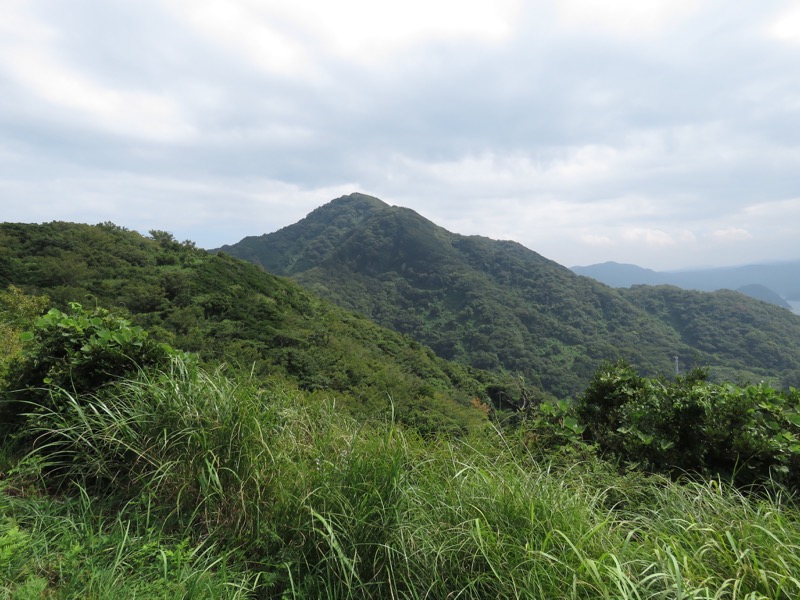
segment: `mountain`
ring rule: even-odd
[[[625,358],[647,374],[674,372],[674,356],[680,356],[684,367],[707,365],[725,374],[745,378],[779,378],[800,363],[800,320],[788,312],[738,294],[732,297],[680,296],[671,288],[660,288],[628,295],[570,270],[514,242],[451,233],[409,209],[390,206],[375,198],[356,193],[330,201],[297,223],[273,233],[250,237],[216,251],[253,261],[273,273],[290,276],[311,291],[405,334],[434,349],[440,356],[483,369],[500,369],[522,374],[526,381],[561,397],[580,392],[601,361]],[[772,353],[743,352],[739,345],[749,332],[776,330],[787,334],[774,340],[783,359],[776,364]],[[705,318],[718,302],[725,307],[724,316],[707,329]],[[684,311],[699,318],[678,319],[669,309],[669,302],[678,302]],[[699,329],[710,338],[699,342]]]
[[[465,430],[485,416],[474,404],[475,398],[487,398],[486,388],[499,385],[497,377],[445,361],[415,341],[340,308],[308,292],[289,279],[273,275],[250,263],[223,254],[212,255],[187,243],[178,243],[168,232],[152,231],[150,239],[111,224],[94,226],[57,222],[40,225],[0,223],[0,288],[15,285],[32,294],[46,294],[55,306],[64,309],[71,302],[102,306],[129,317],[161,340],[178,348],[198,353],[204,361],[248,369],[268,381],[275,378],[287,379],[306,391],[324,390],[337,395],[337,401],[359,415],[385,417],[392,403],[397,417],[424,432]]]
[[[584,267],[580,266],[571,267],[572,271],[579,275],[590,277],[612,287],[628,287],[639,284],[656,285],[667,283],[662,277],[661,273],[631,264],[623,264],[611,261],[603,263]]]
[[[800,375],[798,359],[798,335],[800,331],[800,318],[786,310],[730,290],[720,290],[713,292],[686,290],[673,286],[656,286],[639,285],[619,290],[623,297],[663,323],[667,323],[679,333],[682,342],[691,348],[689,355],[679,354],[682,366],[689,366],[698,362],[713,365],[719,378],[735,381],[742,378],[742,372],[751,367],[754,373],[743,377],[752,381],[764,376],[780,374],[785,385],[794,385]],[[710,362],[709,357],[716,357],[716,362]]]
[[[686,289],[705,291],[714,291],[720,289],[739,290],[748,286],[758,285],[771,291],[770,297],[778,296],[784,300],[779,305],[789,308],[785,300],[800,301],[800,261],[785,262],[718,268],[676,271],[654,271],[633,265],[609,262],[585,266],[571,267],[575,273],[593,278],[613,287],[628,287],[639,284],[657,285],[662,284],[674,285]]]
[[[792,310],[792,306],[783,298],[773,291],[765,286],[760,284],[748,284],[737,289],[736,291],[746,295],[787,309]]]

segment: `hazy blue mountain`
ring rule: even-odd
[[[621,265],[617,263],[609,262],[585,266],[577,266],[571,268],[575,273],[593,278],[613,287],[628,287],[639,284],[655,285],[660,284],[674,285],[686,289],[709,291],[724,289],[738,290],[746,286],[757,285],[767,288],[785,300],[800,301],[800,260],[794,261],[747,265],[732,267],[674,271],[654,271],[633,265]]]
[[[611,261],[586,267],[580,266],[571,267],[571,270],[577,274],[590,277],[612,287],[627,287],[640,284],[657,285],[667,283],[663,278],[661,273],[631,264],[626,264]]]
[[[449,232],[409,209],[390,206],[375,198],[354,193],[329,202],[298,222],[273,233],[248,238],[219,250],[257,263],[276,274],[291,276],[307,288],[347,308],[362,313],[377,322],[407,334],[434,349],[440,356],[484,369],[502,369],[523,374],[526,380],[560,396],[579,392],[601,361],[625,358],[647,373],[673,373],[675,355],[681,356],[683,366],[708,365],[739,377],[780,379],[786,370],[800,363],[800,320],[789,312],[737,293],[695,296],[667,286],[627,294],[572,271],[517,243]],[[773,353],[744,350],[746,334],[759,330],[779,348],[779,361]],[[685,318],[670,308],[673,302]]]
[[[754,298],[792,310],[792,306],[783,298],[770,289],[760,284],[750,284],[741,287],[735,290],[739,292]]]

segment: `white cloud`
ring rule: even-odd
[[[45,22],[33,12],[33,3],[12,0],[4,9],[0,33],[0,73],[10,79],[24,103],[13,107],[14,111],[27,116],[34,114],[46,121],[66,120],[73,126],[77,124],[88,129],[99,129],[136,138],[164,141],[184,139],[193,134],[193,127],[186,119],[180,104],[173,99],[148,87],[147,83],[124,88],[96,77],[73,66],[59,56],[59,46],[62,37],[54,24]]]
[[[147,91],[117,89],[105,86],[56,62],[53,57],[41,52],[27,50],[8,56],[5,65],[6,70],[12,74],[38,98],[51,105],[72,111],[73,117],[82,121],[85,127],[90,129],[97,128],[134,137],[140,137],[158,141],[170,141],[181,140],[191,136],[193,129],[185,120],[180,105],[171,98]]]
[[[779,15],[769,26],[768,31],[774,38],[787,42],[796,44],[800,44],[800,5],[795,3]]]
[[[337,50],[350,57],[368,60],[379,54],[429,40],[456,38],[466,38],[491,41],[501,40],[508,37],[514,29],[514,18],[522,3],[520,0],[406,0],[402,2],[375,2],[371,0],[342,0],[336,3],[296,2],[290,4],[294,18],[301,17],[305,23],[310,23],[325,38],[329,39]]]
[[[291,76],[300,76],[313,68],[312,58],[303,43],[281,29],[281,19],[272,19],[277,8],[274,2],[255,3],[242,0],[166,0],[166,4],[173,10],[176,17],[186,20],[190,25],[219,44],[236,52],[240,58],[259,66],[268,71]]]
[[[374,65],[394,56],[410,46],[447,39],[465,39],[494,42],[508,38],[514,30],[515,18],[522,4],[521,0],[406,0],[402,2],[375,2],[371,0],[342,0],[338,2],[263,0],[164,0],[178,18],[186,19],[190,25],[247,60],[268,71],[299,79],[325,79],[324,65],[333,54],[356,63]]]
[[[721,0],[608,0],[408,0],[404,2],[283,0],[143,0],[131,3],[88,0],[72,5],[59,0],[5,0],[0,25],[0,200],[6,219],[114,221],[126,226],[165,229],[204,245],[217,245],[285,226],[335,196],[359,190],[416,210],[453,231],[514,239],[566,265],[613,259],[664,268],[707,263],[797,256],[797,167],[800,162],[800,90],[794,47],[764,42],[766,28],[779,39],[796,39],[797,8],[787,3],[751,3],[732,12]]]
[[[579,239],[584,243],[589,246],[600,247],[610,247],[616,245],[614,241],[611,237],[604,235],[589,234],[579,235]]]
[[[172,231],[179,239],[193,239],[199,246],[210,248],[237,241],[245,235],[254,235],[275,230],[300,219],[323,202],[351,192],[359,187],[357,183],[351,182],[329,187],[310,189],[264,178],[244,179],[209,179],[198,181],[115,172],[111,173],[81,172],[68,177],[59,177],[32,183],[21,180],[0,179],[0,197],[18,199],[13,205],[3,205],[3,219],[7,221],[39,222],[62,220],[95,223],[109,221],[144,233],[152,229]],[[59,198],[55,204],[49,202],[49,198]],[[137,199],[132,207],[131,198]]]
[[[764,202],[757,202],[745,207],[743,212],[746,219],[762,219],[766,218],[770,219],[778,217],[781,223],[788,223],[795,227],[800,221],[800,197],[794,198],[787,198]]]
[[[581,26],[595,30],[599,28],[618,35],[623,34],[637,36],[649,35],[667,26],[686,18],[699,10],[704,3],[696,0],[605,0],[601,2],[596,0],[557,0],[558,13],[567,24]]]
[[[745,229],[738,227],[725,227],[727,228],[717,229],[708,234],[717,241],[724,242],[734,242],[752,239],[753,237],[751,233]]]
[[[650,247],[667,247],[676,245],[676,240],[670,234],[665,231],[659,229],[636,227],[624,229],[621,233],[623,239],[628,242],[640,243]]]

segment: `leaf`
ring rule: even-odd
[[[563,423],[565,427],[578,434],[583,433],[586,427],[579,425],[577,420],[573,417],[564,417]]]
[[[21,342],[29,342],[35,337],[33,332],[29,331],[21,332],[19,338]]]
[[[800,413],[785,413],[785,416],[788,421],[794,425],[800,427]]]

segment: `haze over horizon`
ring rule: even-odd
[[[209,249],[291,225],[319,206],[343,194],[362,192],[413,210],[453,232],[513,240],[567,267],[613,261],[659,270],[797,260],[800,223],[800,5],[785,0],[731,5],[717,0],[610,0],[601,4],[587,0],[408,0],[404,2],[236,0],[80,0],[5,0],[0,27],[0,193],[3,221],[110,221],[142,232],[161,228]]]

